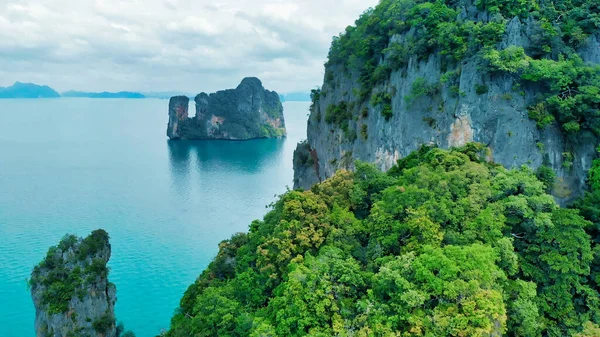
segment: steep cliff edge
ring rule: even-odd
[[[566,3],[547,2],[518,4],[508,1],[385,1],[358,19],[355,27],[350,27],[332,44],[322,89],[313,91],[313,104],[308,122],[307,143],[299,145],[297,157],[315,158],[310,162],[295,164],[295,188],[306,188],[333,175],[338,168],[353,169],[355,160],[375,163],[380,169],[387,170],[396,162],[424,144],[433,144],[445,148],[476,141],[489,147],[489,158],[507,167],[526,165],[536,168],[544,166],[552,168],[557,176],[552,192],[560,201],[567,202],[582,194],[586,184],[586,173],[595,157],[598,141],[600,102],[598,87],[600,83],[600,46],[599,7],[589,2]]]
[[[181,96],[171,98],[169,106],[169,122],[167,130],[167,134],[170,139],[212,139],[243,140],[259,138],[274,138],[286,136],[286,132],[282,106],[279,95],[275,92],[266,90],[258,78],[245,78],[236,89],[224,90],[212,94],[200,93],[195,97],[196,115],[192,118],[188,118],[188,110],[189,98]]]
[[[108,281],[108,269],[106,265],[111,255],[111,248],[108,234],[102,230],[97,230],[85,239],[78,238],[72,235],[67,236],[56,246],[50,248],[45,259],[33,270],[29,283],[31,288],[31,295],[36,309],[35,328],[37,337],[63,337],[72,336],[117,337],[117,328],[115,322],[114,308],[116,301],[116,287]]]

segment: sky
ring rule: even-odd
[[[237,86],[243,77],[255,76],[260,78],[266,88],[281,92],[306,91],[321,84],[323,79],[323,68],[332,38],[354,22],[363,11],[377,4],[377,0],[234,0],[0,0],[0,86],[8,86],[17,81],[48,85],[59,91],[74,90],[91,91],[156,91],[209,92]]]

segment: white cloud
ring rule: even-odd
[[[179,90],[193,92],[210,91],[237,86],[243,76],[259,76],[268,88],[283,92],[308,89],[320,84],[323,70],[331,38],[353,22],[367,8],[376,4],[377,0],[297,0],[293,1],[271,0],[62,0],[0,0],[0,68],[2,72],[0,86],[9,85],[18,80],[50,85],[61,91],[71,89],[96,91],[103,90],[137,90],[144,91]]]
[[[287,2],[285,3],[280,3],[266,4],[263,9],[263,12],[266,16],[284,20],[290,20],[293,14],[297,13],[300,7],[295,3]]]

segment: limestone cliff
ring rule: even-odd
[[[167,129],[167,136],[171,139],[178,139],[182,138],[180,128],[180,124],[184,124],[188,123],[189,98],[185,96],[175,96],[170,99],[169,106],[169,121]]]
[[[551,167],[557,174],[554,193],[559,201],[566,202],[580,195],[585,188],[587,174],[599,144],[598,134],[584,128],[574,136],[570,136],[555,122],[541,130],[529,116],[528,107],[534,105],[544,93],[542,86],[521,81],[514,74],[488,71],[480,53],[475,52],[456,63],[456,68],[450,67],[445,54],[435,50],[425,57],[407,54],[386,79],[375,84],[372,89],[371,99],[360,99],[362,74],[330,61],[326,66],[325,81],[320,91],[315,91],[307,131],[307,143],[298,145],[296,157],[301,158],[313,158],[309,161],[295,160],[295,188],[308,188],[313,184],[332,176],[340,168],[353,169],[355,160],[375,163],[380,169],[387,170],[399,159],[425,144],[434,144],[444,148],[461,146],[468,142],[479,142],[488,146],[490,159],[507,167],[528,165],[535,169],[543,165]],[[539,47],[539,23],[523,16],[496,20],[503,23],[503,33],[495,48],[502,50],[512,46],[521,47],[527,52]],[[600,31],[596,30],[576,51],[584,62],[591,64],[600,62]],[[469,0],[462,0],[455,10],[459,13],[457,20],[470,20],[486,23],[494,18],[491,14],[478,8]],[[379,61],[380,65],[385,63],[394,47],[401,48],[415,42],[416,27],[407,27],[405,32],[391,37]],[[336,116],[347,113],[343,123],[337,123]]]
[[[212,94],[200,93],[195,98],[196,113],[194,118],[188,117],[188,97],[179,96],[171,98],[169,106],[169,122],[167,130],[167,134],[170,139],[212,139],[243,140],[259,138],[274,138],[286,136],[285,124],[282,106],[279,95],[275,92],[266,90],[258,78],[245,78],[236,89],[224,90]]]
[[[108,281],[108,269],[106,265],[110,258],[111,250],[108,234],[102,230],[97,230],[85,239],[78,238],[72,235],[64,237],[58,246],[50,248],[45,259],[33,270],[30,281],[31,293],[36,311],[35,324],[35,329],[37,337],[78,337],[82,336],[97,337],[117,337],[117,329],[115,323],[114,308],[116,301],[116,287]]]

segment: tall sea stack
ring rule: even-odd
[[[64,237],[58,245],[50,248],[44,260],[33,270],[30,281],[31,293],[36,311],[35,324],[36,337],[69,337],[74,336],[117,337],[117,330],[115,322],[114,308],[116,301],[116,287],[108,281],[108,271],[107,264],[111,255],[111,248],[108,234],[103,230],[96,230],[91,235],[84,239],[69,235]]]
[[[266,90],[258,78],[244,78],[236,89],[223,90],[212,94],[200,93],[195,98],[196,113],[194,118],[188,117],[189,98],[182,96],[178,96],[171,98],[169,106],[169,122],[166,135],[171,139],[177,140],[206,139],[243,140],[262,138],[277,138],[285,136],[286,132],[282,106],[279,95],[273,91]]]

